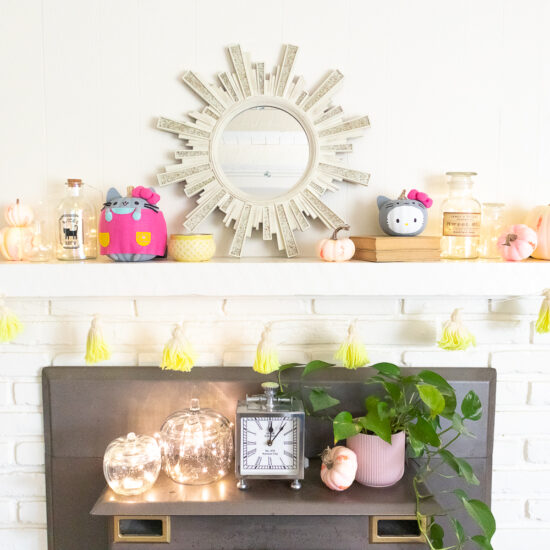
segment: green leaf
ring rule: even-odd
[[[385,362],[381,362],[370,366],[375,369],[379,372],[389,377],[396,378],[400,376],[401,372],[398,366],[394,364]]]
[[[470,499],[469,498],[465,491],[464,491],[461,489],[457,489],[453,490],[453,492],[457,497],[457,498],[462,501]]]
[[[465,427],[462,417],[458,413],[454,413],[451,418],[452,422],[452,427],[459,433],[466,436],[471,437],[476,437]]]
[[[445,402],[445,406],[442,412],[441,411],[441,416],[451,420],[453,414],[455,413],[457,402],[455,393],[447,395],[443,394]]]
[[[344,411],[337,414],[333,421],[334,440],[335,444],[339,441],[358,434],[361,430],[361,426],[353,421],[351,413]]]
[[[429,536],[432,542],[433,547],[437,549],[443,549],[443,543],[444,531],[440,524],[432,523],[429,532]]]
[[[408,427],[410,434],[416,439],[426,444],[428,444],[434,447],[439,447],[441,444],[440,440],[436,432],[429,422],[422,418],[418,418],[416,424],[409,424]]]
[[[310,392],[308,396],[312,406],[314,412],[327,409],[336,405],[340,403],[339,400],[331,396],[327,393],[325,389],[321,388],[313,388]]]
[[[452,524],[455,531],[455,533],[459,546],[464,544],[466,541],[466,537],[464,529],[462,525],[456,518],[452,517],[449,518]]]
[[[421,442],[415,438],[409,433],[408,439],[409,443],[409,448],[411,452],[412,457],[415,458],[420,457],[424,453],[425,447],[424,443]]]
[[[382,384],[388,395],[392,400],[395,403],[399,402],[401,395],[401,388],[399,384],[393,382],[383,381]]]
[[[305,365],[304,371],[302,373],[302,377],[312,373],[313,372],[333,366],[334,366],[334,363],[330,363],[319,360],[313,360]]]
[[[454,457],[459,469],[459,473],[460,477],[464,478],[469,484],[474,485],[479,485],[480,482],[473,471],[472,467],[465,459],[458,457]]]
[[[429,385],[417,385],[417,387],[421,400],[427,405],[431,412],[431,416],[434,417],[438,415],[442,412],[445,407],[445,401],[443,396],[439,390],[435,386]]]
[[[442,459],[444,463],[445,463],[458,474],[459,472],[459,467],[457,463],[454,455],[449,451],[445,449],[441,449],[438,453]]]
[[[424,382],[438,388],[442,394],[446,395],[450,395],[455,393],[453,388],[443,377],[436,373],[428,370],[424,370],[418,374],[418,377]]]
[[[380,410],[384,411],[384,405],[387,410],[387,404],[382,402],[375,396],[370,396],[366,398],[365,403],[367,414],[363,418],[362,425],[365,430],[372,432],[385,441],[391,444],[391,424],[389,416],[380,414]]]
[[[289,363],[287,364],[281,365],[278,369],[279,372],[281,372],[289,369],[292,368],[303,365],[302,363]]]
[[[468,499],[470,500],[463,499],[463,503],[466,510],[472,519],[480,526],[489,541],[496,531],[496,523],[493,515],[487,505],[481,501],[474,499]]]
[[[461,410],[464,417],[471,420],[475,421],[479,420],[482,416],[482,407],[481,402],[479,398],[475,392],[471,391],[464,397],[461,406]]]
[[[480,535],[475,535],[471,537],[471,540],[477,544],[482,550],[493,550],[493,548],[486,536]]]

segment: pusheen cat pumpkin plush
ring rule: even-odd
[[[398,199],[392,200],[384,196],[378,196],[377,203],[379,210],[379,223],[383,231],[387,234],[393,236],[415,236],[420,234],[426,227],[428,216],[428,209],[432,206],[433,201],[427,194],[413,189],[406,195],[404,189]]]
[[[116,261],[144,261],[165,255],[167,239],[167,229],[165,219],[157,204],[161,197],[152,189],[139,186],[133,189],[130,196],[124,197],[114,188],[109,189],[101,214],[99,229],[100,252]]]

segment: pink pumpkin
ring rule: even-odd
[[[28,259],[33,249],[33,231],[27,227],[6,227],[0,230],[0,252],[5,259],[13,261],[20,261]]]
[[[355,246],[352,240],[348,238],[338,238],[338,232],[341,230],[349,230],[349,226],[345,225],[335,229],[330,239],[323,239],[318,246],[318,254],[321,259],[325,261],[336,262],[346,261],[352,258],[355,252]]]
[[[503,259],[509,261],[520,261],[529,257],[534,251],[537,246],[537,236],[536,232],[525,224],[511,225],[499,238],[497,244]]]
[[[550,206],[540,205],[531,210],[526,219],[526,224],[537,232],[537,245],[535,250],[532,255],[535,258],[539,259],[550,260]]]
[[[22,227],[30,225],[34,218],[33,210],[29,207],[21,203],[18,198],[15,203],[8,205],[5,211],[5,219],[9,226],[16,227]]]
[[[337,446],[331,449],[327,447],[321,456],[322,462],[321,471],[320,475],[323,482],[329,489],[337,491],[342,491],[348,488],[354,481],[357,469],[357,458],[355,453],[351,450],[343,446]]]

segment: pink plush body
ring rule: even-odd
[[[142,207],[140,220],[134,220],[131,214],[120,214],[112,213],[112,219],[109,223],[105,217],[105,211],[102,212],[99,226],[101,255],[115,254],[143,254],[161,256],[165,254],[167,236],[166,229],[166,223],[162,212],[155,212]]]

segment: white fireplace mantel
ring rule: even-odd
[[[347,295],[377,295],[440,296],[444,295],[485,296],[540,294],[544,288],[550,287],[550,262],[532,260],[524,262],[470,261],[451,261],[412,263],[373,263],[357,261],[342,263],[328,263],[315,259],[248,258],[239,260],[221,258],[205,263],[181,263],[170,261],[158,261],[138,263],[116,263],[108,260],[40,263],[0,262],[0,294],[23,297],[98,296],[164,296],[193,295],[208,296]]]

